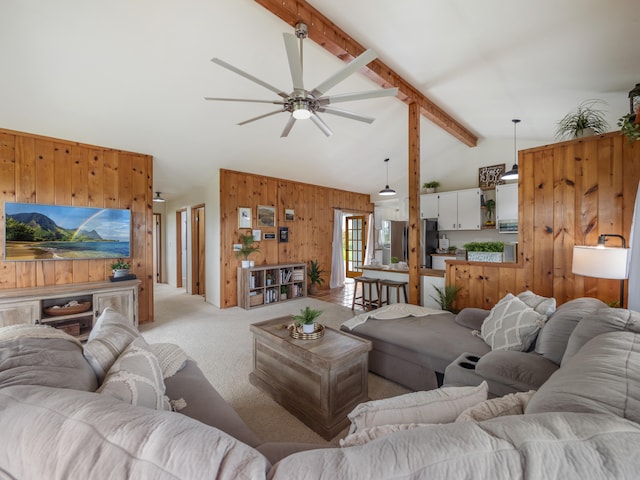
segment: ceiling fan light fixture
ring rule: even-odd
[[[500,178],[502,180],[514,180],[518,179],[519,172],[518,171],[517,157],[516,136],[516,130],[517,124],[522,120],[518,119],[512,119],[514,126],[514,163],[511,170],[503,174]]]
[[[295,119],[300,120],[309,119],[313,113],[309,109],[307,103],[301,100],[293,102],[293,109],[292,114]]]
[[[390,188],[388,184],[388,166],[389,158],[388,158],[383,161],[386,163],[387,167],[386,177],[387,181],[385,186],[386,187],[379,191],[379,195],[384,196],[388,196],[395,195],[396,191]]]

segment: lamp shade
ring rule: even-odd
[[[598,246],[573,246],[573,252],[572,273],[585,276],[607,279],[625,279],[628,277],[627,268],[627,258],[629,249]]]

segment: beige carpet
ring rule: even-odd
[[[310,429],[260,390],[249,383],[248,377],[252,367],[252,338],[249,328],[251,323],[290,314],[296,314],[307,305],[324,311],[319,321],[325,325],[337,328],[344,321],[352,317],[353,313],[349,308],[309,298],[292,301],[248,311],[240,308],[218,309],[204,302],[202,297],[187,295],[183,289],[176,289],[165,284],[157,284],[155,288],[155,322],[139,326],[148,343],[170,342],[181,346],[198,364],[214,387],[233,407],[258,436],[265,441],[285,441],[326,443],[324,439]],[[373,399],[386,398],[408,392],[405,388],[373,374],[369,374],[369,397]],[[329,442],[335,444],[346,435],[346,430]]]

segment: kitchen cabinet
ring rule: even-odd
[[[496,225],[500,233],[517,233],[518,229],[518,183],[500,185],[496,186]]]
[[[110,307],[127,317],[133,325],[138,325],[138,291],[141,281],[136,279],[116,282],[107,281],[15,289],[0,290],[0,327],[17,324],[41,324],[60,329],[82,340],[86,340],[95,322],[105,308]]]
[[[453,230],[480,230],[482,224],[481,207],[481,188],[471,189],[438,193],[438,229],[442,231]]]
[[[438,218],[438,193],[432,193],[430,194],[422,194],[420,197],[420,218],[427,219],[427,218],[432,219]]]

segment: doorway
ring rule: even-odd
[[[186,283],[186,260],[187,256],[186,252],[187,240],[186,242],[187,224],[187,214],[186,209],[181,209],[176,211],[176,284],[177,288],[183,288]]]
[[[362,267],[364,263],[366,245],[365,244],[365,231],[366,224],[364,215],[345,216],[345,223],[344,240],[345,250],[344,254],[345,262],[345,273],[347,278],[352,278],[362,276]]]
[[[204,296],[205,294],[205,206],[202,204],[191,208],[191,248],[192,254],[191,258],[192,274],[192,294]]]
[[[153,277],[155,283],[161,283],[162,273],[161,265],[162,259],[162,240],[161,217],[161,213],[153,213],[153,226],[154,224],[153,233]]]

